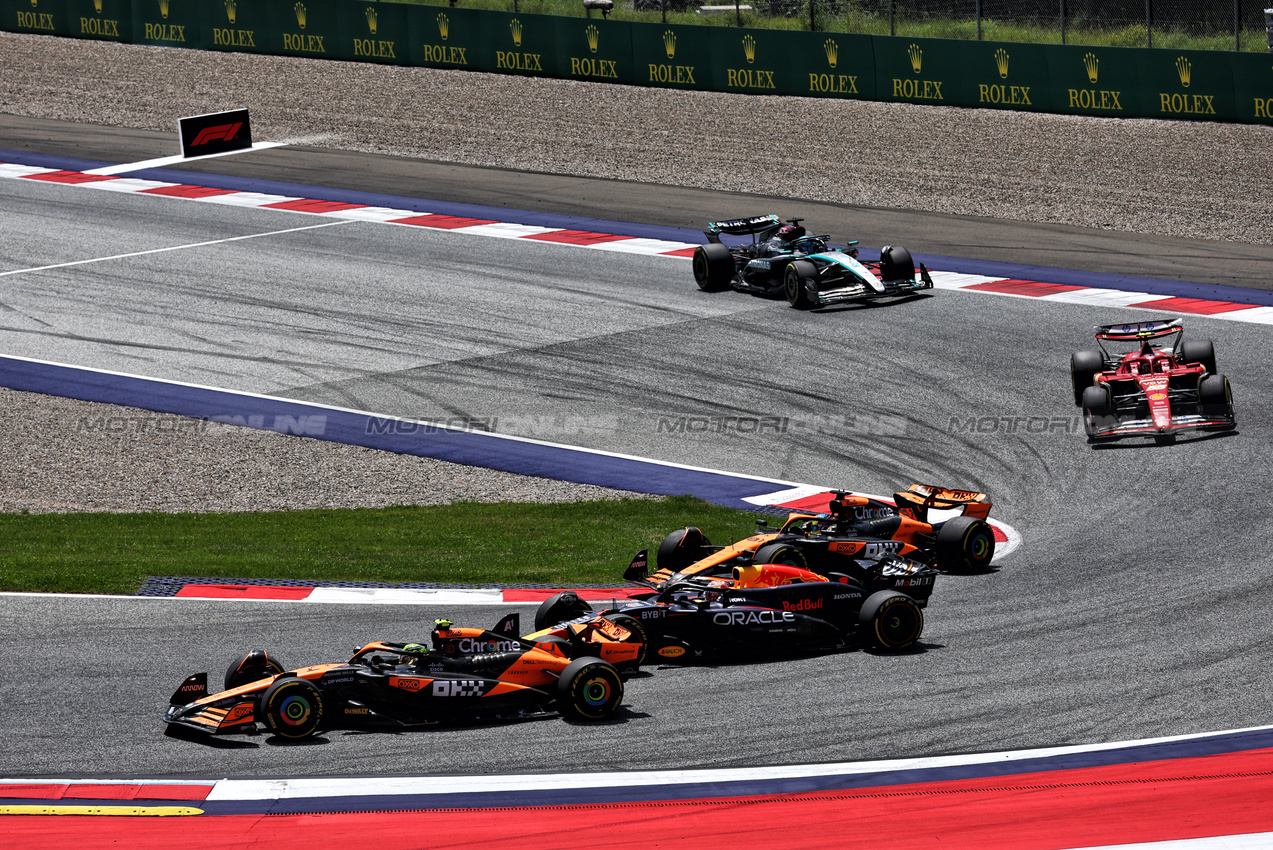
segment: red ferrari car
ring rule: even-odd
[[[1213,342],[1206,340],[1184,340],[1180,318],[1133,323],[1097,326],[1095,336],[1100,350],[1079,351],[1071,356],[1071,372],[1075,403],[1081,407],[1089,441],[1113,440],[1131,436],[1148,436],[1164,442],[1173,439],[1176,433],[1189,430],[1229,431],[1236,427],[1228,378],[1217,373]]]

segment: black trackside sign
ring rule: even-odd
[[[252,142],[248,110],[240,109],[226,112],[213,113],[179,119],[179,134],[183,157],[193,157],[251,148]]]

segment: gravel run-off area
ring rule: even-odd
[[[0,32],[0,113],[169,132],[180,117],[242,106],[251,109],[257,139],[514,169],[728,190],[826,201],[1259,244],[1273,244],[1273,127],[1199,122],[1096,118],[840,100],[692,92],[429,69],[175,49]],[[149,424],[112,431],[77,425],[104,416],[131,416],[119,409],[4,390],[0,400],[0,511],[248,510],[441,503],[458,499],[559,501],[631,494],[518,476],[316,441],[147,415]]]

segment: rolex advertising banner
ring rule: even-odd
[[[205,0],[132,0],[133,43],[138,43],[173,47],[202,48],[201,27]]]
[[[873,38],[864,35],[821,33],[803,33],[801,48],[791,52],[792,77],[796,93],[812,96],[874,99],[876,88],[875,66]]]
[[[572,79],[624,83],[633,83],[632,35],[630,22],[608,20],[599,15],[589,18],[556,16],[556,39],[559,62],[558,72],[560,76]]]
[[[342,47],[339,8],[348,4],[348,0],[265,0],[267,7],[268,32],[267,41],[273,54],[318,58],[352,59],[352,48],[348,52]],[[140,3],[146,0],[133,0]]]
[[[483,20],[482,35],[475,58],[478,69],[492,72],[554,77],[563,75],[559,69],[556,16],[497,12],[486,12]]]
[[[1046,46],[1037,44],[969,41],[959,43],[964,57],[959,103],[984,108],[1039,110],[1051,110],[1052,102]]]
[[[1131,117],[1143,115],[1139,69],[1136,63],[1136,54],[1141,48],[1101,47],[1048,45],[1047,52],[1053,111],[1107,117]]]
[[[633,67],[633,82],[642,85],[686,89],[713,90],[715,84],[710,57],[710,28],[705,26],[632,23],[631,28]]]
[[[407,10],[411,65],[415,66],[472,70],[491,70],[478,64],[478,57],[483,25],[487,13],[478,10],[424,5],[408,5]]]
[[[1235,120],[1252,123],[1273,123],[1273,55],[1256,53],[1230,54],[1235,94]]]
[[[131,5],[129,0],[67,0],[66,6],[68,13],[71,34],[78,37],[115,41],[128,42],[132,41],[132,24]]]
[[[892,37],[875,37],[876,100],[948,105],[976,105],[969,101],[962,85],[968,57],[964,49],[967,42],[944,39],[915,39]]]
[[[0,5],[3,10],[0,27],[6,31],[65,36],[74,35],[67,12],[67,6],[64,0],[3,0]]]
[[[806,33],[777,30],[763,30],[713,26],[710,37],[712,62],[715,78],[713,88],[721,91],[760,94],[793,94],[801,91],[791,65],[791,56],[807,46],[802,37]]]
[[[342,45],[345,55],[355,60],[391,64],[408,64],[410,60],[410,40],[408,28],[406,4],[371,0],[345,0],[338,5],[338,19]]]
[[[203,49],[263,53],[271,50],[269,39],[268,7],[255,0],[202,0],[203,10]]]
[[[1157,49],[1137,52],[1142,94],[1146,101],[1142,103],[1142,115],[1163,118],[1189,118],[1213,120],[1232,120],[1235,116],[1232,65],[1227,54],[1219,51],[1181,51]]]

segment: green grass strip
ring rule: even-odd
[[[190,576],[351,581],[521,584],[540,583],[558,586],[622,583],[622,572],[639,549],[654,550],[669,530],[696,524],[716,543],[730,543],[753,532],[758,514],[719,507],[687,496],[653,500],[599,501],[567,504],[463,503],[444,506],[201,514],[0,514],[0,591],[134,594],[147,576]]]

